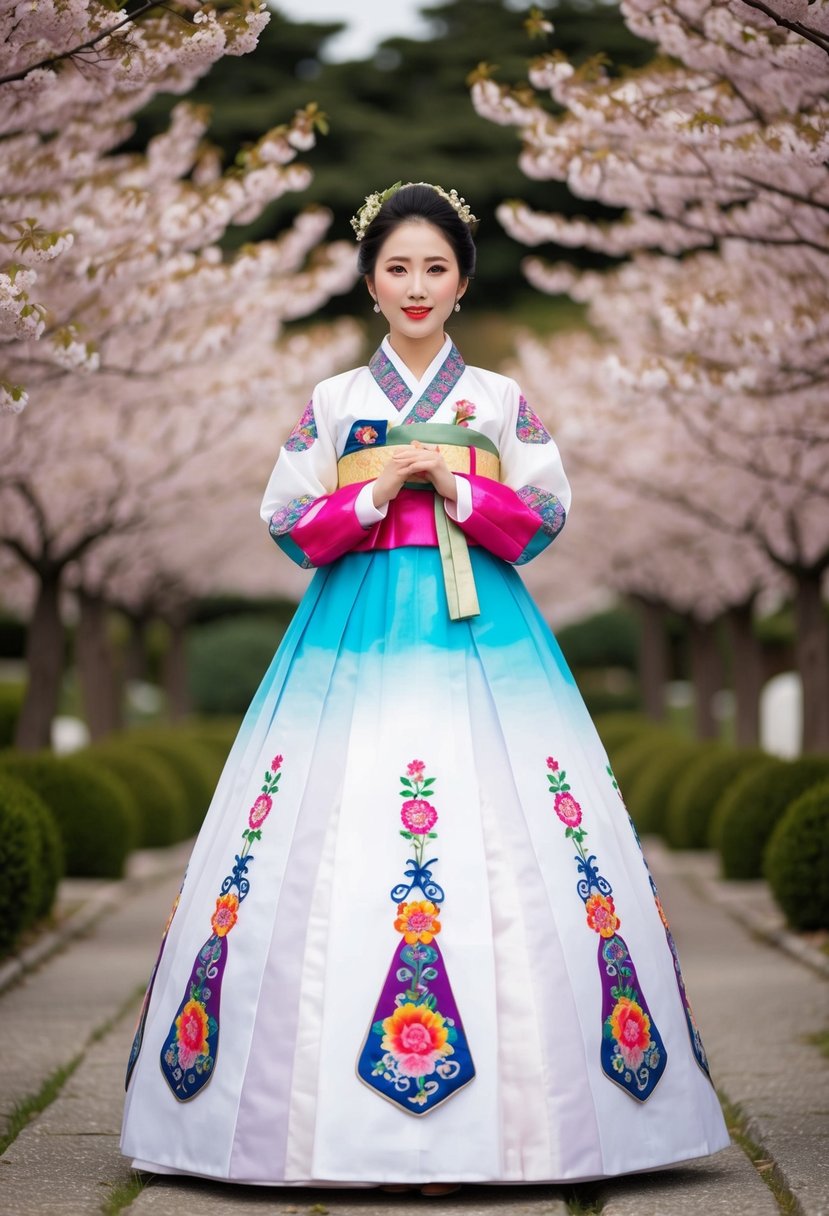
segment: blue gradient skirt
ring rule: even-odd
[[[449,621],[437,549],[409,548],[347,556],[317,573],[244,719],[195,847],[152,981],[131,1055],[122,1147],[140,1168],[263,1184],[366,1185],[444,1180],[500,1183],[581,1180],[638,1171],[714,1152],[729,1143],[668,927],[608,760],[557,644],[514,568],[478,548],[470,550],[482,613],[466,621]]]

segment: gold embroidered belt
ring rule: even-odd
[[[409,445],[414,441],[439,445],[447,467],[454,473],[476,473],[494,480],[500,480],[500,463],[497,447],[483,435],[452,424],[416,423],[388,428],[385,445],[367,448],[343,456],[338,462],[338,487],[376,479],[391,458],[395,448]],[[459,620],[478,615],[480,611],[466,538],[461,527],[447,516],[441,497],[435,494],[435,522],[450,619]],[[407,488],[431,490],[431,484],[424,478],[405,483]]]

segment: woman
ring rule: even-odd
[[[599,739],[555,641],[513,568],[544,550],[562,527],[571,497],[555,444],[512,380],[465,364],[443,329],[474,274],[473,215],[457,194],[420,182],[371,196],[354,220],[365,284],[391,330],[369,365],[323,381],[283,447],[261,509],[276,543],[301,565],[319,567],[240,730],[198,840],[145,1002],[130,1062],[122,1147],[139,1168],[263,1184],[413,1187],[442,1194],[464,1181],[499,1183],[585,1180],[642,1170],[717,1151],[728,1139],[665,919]]]

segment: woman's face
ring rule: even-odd
[[[409,339],[418,339],[442,334],[444,324],[467,287],[467,280],[461,278],[454,250],[438,228],[428,222],[412,220],[401,223],[389,235],[380,248],[373,277],[367,279],[368,287],[390,325],[392,334],[398,333]]]

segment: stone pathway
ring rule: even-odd
[[[648,841],[648,858],[668,910],[718,1088],[742,1113],[744,1131],[762,1148],[771,1168],[797,1205],[782,1209],[745,1152],[736,1144],[713,1158],[667,1170],[581,1188],[469,1186],[456,1195],[439,1199],[383,1194],[373,1190],[251,1188],[158,1176],[136,1194],[134,1175],[118,1151],[124,1069],[140,998],[185,860],[186,849],[135,859],[142,881],[126,885],[86,932],[0,995],[0,1124],[8,1119],[16,1104],[35,1095],[58,1070],[79,1061],[54,1100],[24,1128],[0,1159],[0,1212],[14,1216],[92,1216],[123,1209],[131,1216],[267,1214],[330,1212],[333,1216],[400,1216],[414,1209],[478,1216],[567,1216],[567,1212],[599,1211],[605,1216],[773,1216],[784,1209],[800,1216],[829,1216],[829,1064],[807,1037],[826,1028],[828,987],[821,974],[752,935],[712,895],[710,864],[694,855],[672,854]]]

